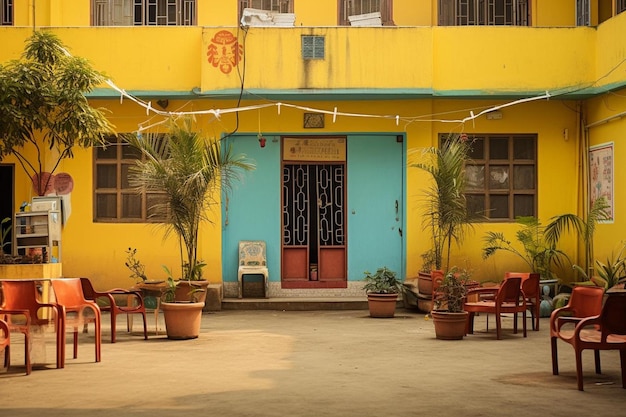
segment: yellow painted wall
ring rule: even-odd
[[[16,0],[15,5],[15,26],[33,26],[33,4],[36,26],[90,26],[91,1],[61,0]],[[571,0],[550,0],[548,1],[531,1],[532,16],[531,21],[532,26],[545,27],[575,26],[575,2]],[[413,0],[393,0],[394,21],[397,26],[437,26],[438,0],[417,1]],[[336,26],[338,21],[338,0],[326,0],[306,1],[296,0],[294,4],[294,12],[296,16],[295,26]],[[238,24],[238,0],[205,1],[197,0],[197,26],[233,26]],[[591,0],[591,25],[598,25],[598,0]]]
[[[315,133],[380,132],[406,133],[410,155],[436,143],[438,132],[495,133],[538,133],[539,218],[546,223],[552,215],[575,211],[580,193],[577,175],[579,165],[576,102],[555,98],[503,108],[503,120],[488,121],[483,117],[462,126],[425,120],[464,117],[481,109],[509,102],[488,98],[490,92],[558,90],[565,87],[609,88],[626,83],[624,68],[626,13],[593,28],[474,28],[404,27],[377,29],[366,28],[306,27],[312,25],[336,25],[335,1],[324,0],[334,12],[323,14],[321,3],[297,2],[297,20],[303,26],[290,30],[275,28],[250,28],[246,37],[246,88],[274,90],[289,89],[352,89],[361,94],[375,88],[433,90],[436,97],[396,101],[352,100],[298,102],[315,108],[349,113],[402,115],[402,122],[397,127],[394,120],[339,117],[336,122]],[[55,30],[74,55],[85,57],[98,69],[107,73],[117,85],[129,91],[143,91],[147,100],[164,92],[189,93],[197,87],[204,91],[239,88],[241,79],[234,69],[226,75],[207,60],[207,49],[218,30],[227,30],[243,41],[243,34],[232,24],[224,28],[219,22],[236,20],[236,9],[221,1],[214,9],[201,2],[198,20],[216,27],[61,28]],[[101,287],[129,286],[128,272],[123,265],[127,247],[137,247],[151,279],[163,279],[162,264],[176,267],[177,256],[176,241],[161,241],[161,231],[149,225],[93,223],[93,151],[77,151],[75,159],[65,161],[57,172],[70,172],[76,181],[72,197],[72,215],[63,233],[63,269],[66,276],[86,275],[98,280]],[[478,225],[463,247],[454,251],[453,263],[474,268],[478,279],[494,279],[507,270],[524,267],[514,258],[503,254],[484,262],[480,259],[481,238],[486,230],[496,228],[512,238],[517,229],[514,224]],[[414,275],[422,264],[419,255],[429,247],[422,230],[419,202],[424,176],[409,168],[407,187],[407,275]],[[120,132],[133,131],[141,124],[160,121],[134,103],[117,99],[92,101],[93,105],[110,109],[110,119]],[[258,133],[260,112],[240,112],[238,123],[233,114],[225,114],[218,120],[200,116],[199,123],[208,134],[216,137],[239,126],[239,133]],[[221,281],[220,218],[216,210],[215,224],[202,230],[200,255],[209,264],[206,275],[213,282]],[[587,101],[584,106],[587,125],[626,111],[626,89],[621,89]],[[280,116],[274,108],[262,110],[263,131],[302,133],[302,110],[283,108]],[[396,1],[397,25],[425,25],[424,18],[435,19],[436,11],[428,2]],[[0,63],[19,57],[31,27],[0,29]],[[537,15],[537,26],[565,25],[570,18],[563,0],[532,3]],[[301,62],[299,43],[301,34],[322,34],[327,36],[328,59],[322,62]],[[619,139],[626,128],[625,118],[589,129],[590,145],[615,141],[616,161],[623,153]],[[237,106],[236,101],[206,98],[170,100],[169,110],[229,109]],[[596,252],[604,257],[626,230],[618,212],[614,224],[599,225]],[[84,4],[67,14],[68,1],[58,1],[48,14],[49,22],[88,26]],[[16,208],[31,197],[30,181],[16,165]],[[32,17],[19,7],[15,18],[27,27]],[[574,238],[566,238],[562,244],[568,252],[576,253]],[[621,184],[626,176],[620,165],[615,168],[615,184]],[[37,19],[46,19],[45,9],[52,3],[42,0]],[[445,98],[461,93],[477,96],[475,100]],[[616,195],[616,207],[622,207],[626,196]],[[565,7],[566,13],[556,13],[557,6]],[[568,141],[563,138],[563,130],[568,129]],[[2,163],[15,163],[10,157]]]
[[[626,130],[626,88],[614,92],[610,92],[588,101],[587,106],[589,118],[586,125],[597,124],[588,128],[589,145],[594,146],[613,142],[614,148],[614,198],[615,218],[613,222],[604,224],[599,224],[596,231],[595,246],[596,257],[604,262],[612,253],[616,253],[621,246],[619,242],[626,242],[626,221],[623,209],[626,205],[626,195],[623,191],[623,185],[626,180],[626,168],[622,162],[626,153],[626,148],[623,140]]]

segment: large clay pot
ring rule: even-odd
[[[422,295],[432,295],[432,278],[431,273],[419,272],[418,275],[418,293]]]
[[[194,290],[201,290],[194,292],[193,297],[194,297],[193,301],[205,303],[207,290],[206,290],[209,284],[209,281],[205,280],[196,281],[178,280],[175,296],[175,301],[180,301],[185,302],[192,301],[190,293]]]
[[[448,340],[461,340],[466,333],[466,329],[468,316],[468,312],[464,311],[459,313],[454,313],[438,310],[434,310],[430,313],[433,320],[435,329],[435,334],[437,339]]]
[[[437,279],[441,280],[444,275],[442,270],[434,270],[430,272],[418,272],[418,293],[425,296],[431,296],[436,289],[437,285],[433,284]]]
[[[169,339],[193,339],[199,336],[202,314],[202,310],[204,306],[204,302],[198,302],[194,303],[186,302],[173,302],[175,303],[161,302],[160,307],[164,313],[166,332]]]
[[[370,314],[370,317],[377,318],[390,318],[394,317],[395,313],[396,305],[398,297],[398,294],[386,294],[370,293],[367,294],[368,300],[368,306]]]

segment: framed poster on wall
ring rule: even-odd
[[[600,197],[604,197],[608,204],[607,213],[609,218],[605,221],[613,222],[614,218],[614,173],[613,142],[607,143],[595,146],[589,148],[589,175],[590,201],[592,205]]]

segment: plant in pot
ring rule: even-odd
[[[368,299],[368,306],[371,317],[378,318],[390,318],[394,317],[398,296],[402,289],[402,281],[397,278],[397,274],[386,267],[381,267],[373,274],[367,271],[364,272],[364,284],[363,288],[366,292]]]
[[[463,242],[466,230],[474,222],[483,218],[479,215],[472,214],[468,211],[465,193],[466,185],[465,166],[470,161],[471,143],[466,135],[451,135],[441,141],[440,147],[427,148],[424,153],[425,160],[411,165],[428,173],[432,179],[430,187],[425,190],[424,228],[430,231],[432,245],[427,257],[432,263],[434,270],[439,272],[433,275],[433,294],[435,294],[436,281],[440,281],[440,288],[445,280],[450,286],[453,282],[454,275],[450,269],[450,256],[453,243],[459,245]],[[433,320],[437,323],[438,317],[433,316]]]
[[[165,230],[164,239],[174,232],[178,239],[180,252],[180,264],[181,276],[178,282],[174,280],[168,270],[168,286],[166,292],[188,285],[183,292],[185,298],[184,302],[165,302],[161,304],[166,320],[166,329],[169,338],[193,338],[199,335],[199,322],[195,331],[189,334],[175,333],[168,325],[167,318],[169,311],[180,308],[191,309],[189,305],[193,303],[196,315],[201,315],[205,300],[193,302],[198,294],[198,283],[203,281],[202,270],[205,265],[198,257],[198,239],[201,223],[210,221],[209,215],[213,206],[219,203],[219,192],[226,193],[234,180],[239,178],[242,172],[253,169],[253,164],[242,154],[235,155],[218,140],[206,139],[193,129],[193,118],[183,118],[176,121],[170,121],[170,128],[167,134],[127,135],[125,137],[129,144],[138,150],[141,156],[131,168],[129,177],[130,185],[140,192],[154,195],[158,201],[148,208],[151,215],[160,221]],[[188,319],[189,323],[196,319]]]
[[[436,338],[446,340],[459,340],[463,338],[466,332],[467,319],[468,315],[463,306],[467,296],[468,288],[476,284],[471,279],[471,274],[466,270],[453,267],[441,278],[436,279],[434,285],[434,308],[431,314],[434,322]]]
[[[546,235],[547,225],[546,229],[537,218],[530,216],[523,216],[516,219],[517,223],[521,225],[521,229],[516,232],[517,245],[506,238],[503,233],[490,231],[486,233],[482,250],[482,255],[483,259],[487,259],[499,251],[509,252],[517,256],[525,262],[530,270],[530,272],[539,273],[543,279],[556,279],[554,272],[555,267],[561,267],[563,258],[568,259],[567,255],[562,251],[557,248],[557,241],[548,239]]]

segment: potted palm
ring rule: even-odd
[[[432,282],[424,282],[433,280],[428,275],[435,271],[435,275],[442,277],[449,268],[452,243],[461,244],[465,235],[465,228],[473,220],[468,214],[464,192],[466,187],[465,166],[469,160],[470,144],[466,135],[451,135],[441,141],[440,147],[426,148],[423,153],[423,160],[410,166],[423,170],[429,174],[432,180],[430,187],[425,190],[425,196],[423,218],[423,228],[430,232],[431,248],[422,256],[425,265],[417,278],[423,281],[418,283],[422,293],[430,294],[432,290]]]
[[[228,191],[230,185],[243,171],[253,169],[253,165],[242,155],[235,155],[218,140],[208,140],[192,129],[193,120],[188,117],[177,122],[171,121],[169,132],[164,135],[129,135],[125,139],[140,152],[141,157],[131,169],[129,177],[130,185],[138,191],[157,193],[161,196],[160,201],[149,208],[152,215],[164,220],[161,224],[165,230],[165,238],[173,232],[179,240],[181,278],[175,281],[168,269],[168,285],[161,305],[166,319],[166,329],[170,338],[193,338],[199,335],[199,318],[196,330],[190,334],[176,333],[168,324],[168,316],[171,310],[182,308],[193,310],[195,315],[201,315],[205,298],[197,299],[198,293],[206,293],[197,284],[203,280],[202,270],[205,265],[198,257],[198,240],[200,225],[205,221],[210,221],[208,215],[212,206],[218,203],[218,193]],[[188,285],[183,291],[185,302],[173,302],[171,295],[176,289]],[[197,319],[186,319],[191,322]]]
[[[390,318],[394,317],[398,295],[402,289],[402,282],[397,278],[397,274],[386,267],[378,268],[376,273],[364,272],[365,275],[363,288],[366,292],[368,299],[368,306],[371,317],[378,318]]]

